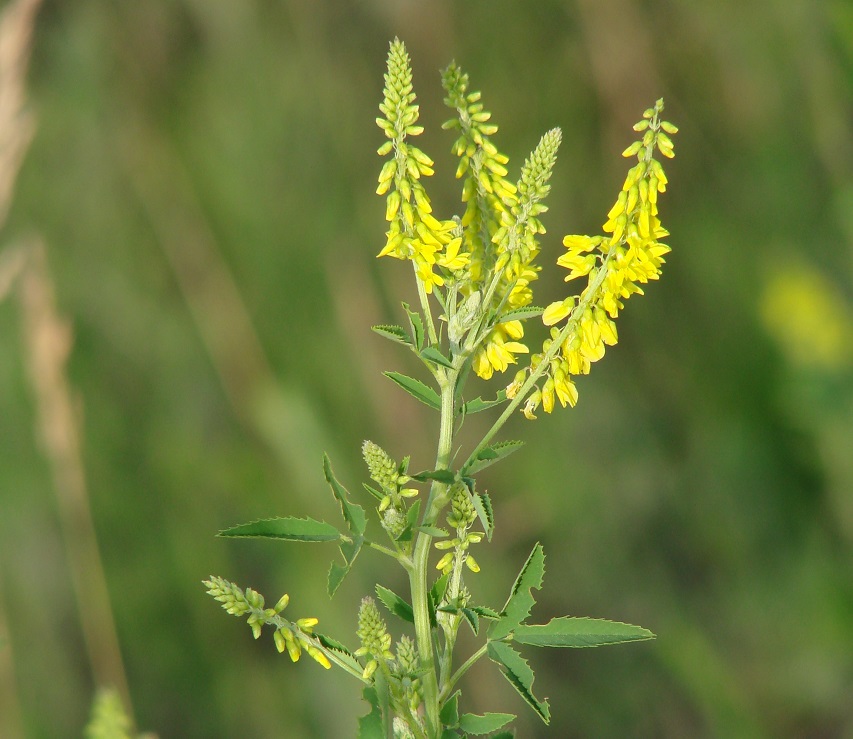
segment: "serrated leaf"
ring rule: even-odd
[[[480,451],[464,471],[469,474],[474,474],[517,451],[524,445],[524,441],[505,441],[486,447]]]
[[[501,618],[501,614],[493,609],[483,606],[476,605],[474,606],[468,606],[469,609],[474,611],[481,617],[496,620]]]
[[[463,714],[459,720],[459,728],[466,733],[476,735],[480,735],[489,733],[501,728],[517,717],[513,714],[499,713],[487,713],[483,715]]]
[[[259,520],[225,529],[219,532],[216,536],[227,537],[266,538],[291,541],[316,542],[337,541],[344,535],[333,526],[310,518],[278,517],[274,518]]]
[[[366,526],[366,517],[364,509],[360,506],[349,502],[348,497],[348,491],[338,482],[333,473],[328,455],[324,454],[323,461],[323,466],[325,478],[329,484],[335,497],[341,505],[342,512],[351,532],[358,537],[364,533]]]
[[[494,530],[494,514],[490,498],[486,492],[481,493],[476,493],[472,496],[472,500],[479,519],[483,526],[488,540],[491,541]]]
[[[484,401],[480,396],[463,404],[463,413],[466,415],[480,412],[501,404],[507,400],[505,390],[500,390],[494,400],[490,400]]]
[[[550,712],[547,700],[539,701],[532,692],[532,684],[535,678],[533,671],[521,655],[509,645],[499,641],[489,641],[487,647],[487,653],[490,658],[502,666],[502,673],[522,697],[547,725],[550,721]]]
[[[443,725],[450,727],[456,727],[459,721],[458,702],[461,691],[457,690],[451,697],[446,700],[440,711],[439,717]]]
[[[348,500],[348,492],[338,481],[334,475],[328,455],[324,454],[323,463],[324,475],[341,507],[343,516],[348,525],[352,536],[350,541],[343,541],[338,545],[344,560],[344,566],[333,562],[330,568],[327,581],[327,592],[332,597],[351,568],[363,544],[363,536],[366,526],[366,517],[364,509],[360,506],[352,503]]]
[[[396,372],[390,371],[382,373],[415,398],[436,410],[441,410],[441,399],[437,392],[418,380]]]
[[[385,739],[386,735],[384,730],[382,712],[379,705],[379,700],[375,688],[369,686],[364,688],[363,693],[363,698],[369,705],[371,710],[367,715],[363,716],[358,719],[358,730],[357,739]]]
[[[448,368],[453,369],[453,363],[447,358],[435,347],[427,347],[420,352],[420,356],[424,359],[428,361]]]
[[[435,470],[423,471],[410,476],[414,479],[423,482],[429,480],[434,480],[449,485],[455,483],[456,475],[452,470],[444,469],[439,469]]]
[[[423,348],[424,340],[424,329],[422,320],[420,316],[417,312],[411,310],[409,305],[405,301],[402,305],[407,314],[409,320],[415,347],[419,353]]]
[[[513,309],[500,317],[500,323],[516,320],[521,320],[521,321],[536,317],[544,313],[544,308],[533,306],[526,306],[521,308]]]
[[[335,652],[338,658],[349,666],[354,670],[361,670],[362,668],[358,661],[346,646],[334,639],[326,635],[314,631],[314,635],[323,646],[331,651]]]
[[[476,611],[470,608],[464,607],[462,610],[463,615],[469,624],[475,636],[479,634],[479,617]]]
[[[402,327],[394,325],[377,325],[370,328],[379,335],[392,341],[408,346],[413,346],[412,340]]]
[[[424,533],[432,537],[437,538],[446,538],[450,534],[445,530],[437,527],[429,526],[417,526],[417,531]]]
[[[649,630],[633,625],[608,620],[583,617],[558,617],[543,625],[520,625],[515,629],[513,639],[520,643],[534,646],[582,648],[652,639],[656,636]]]
[[[377,596],[390,612],[404,620],[414,624],[414,616],[412,607],[402,598],[389,589],[377,584],[375,588]]]
[[[342,564],[332,561],[327,578],[327,592],[330,598],[333,596],[345,577],[351,569],[351,563]]]
[[[490,639],[503,639],[528,617],[533,606],[536,602],[532,594],[533,589],[541,589],[544,572],[544,551],[540,543],[537,542],[516,579],[506,604],[502,612],[502,618],[491,626],[488,634]]]

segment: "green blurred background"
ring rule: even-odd
[[[320,468],[323,449],[351,491],[365,478],[358,446],[368,437],[422,469],[431,462],[437,419],[381,376],[381,369],[417,370],[408,358],[368,330],[371,323],[400,321],[399,300],[412,298],[408,265],[373,258],[383,244],[384,201],[373,194],[382,137],[375,125],[388,41],[398,35],[409,47],[425,127],[421,142],[438,166],[427,187],[444,216],[460,211],[438,71],[455,57],[502,128],[495,140],[517,168],[545,130],[559,125],[565,134],[548,204],[538,305],[564,295],[555,261],[563,233],[596,233],[623,180],[631,125],[659,95],[680,131],[661,210],[673,250],[662,278],[620,316],[620,342],[580,385],[580,405],[529,424],[519,417],[505,431],[529,442],[523,451],[482,477],[496,505],[497,532],[473,586],[476,599],[496,607],[534,541],[544,542],[548,568],[535,616],[592,615],[642,624],[659,634],[656,642],[609,649],[526,653],[537,673],[536,690],[552,701],[553,725],[544,728],[490,663],[477,666],[467,683],[465,709],[517,712],[519,737],[853,737],[853,6],[849,1],[483,0],[360,0],[191,0],[54,2],[39,12],[29,82],[39,129],[20,175],[4,244],[38,231],[44,237],[60,309],[75,331],[67,373],[79,403],[89,493],[138,726],[165,737],[352,737],[361,708],[358,684],[309,660],[293,665],[205,596],[200,581],[212,572],[277,598],[289,591],[293,617],[317,615],[323,630],[353,645],[357,602],[378,581],[398,587],[368,551],[331,603],[324,593],[333,547],[215,540],[217,529],[256,518],[292,514],[337,520]],[[37,440],[35,403],[23,357],[20,307],[11,298],[0,304],[0,573],[14,682],[6,683],[0,735],[54,738],[81,734],[95,688],[85,651],[49,467]]]

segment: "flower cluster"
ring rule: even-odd
[[[382,524],[393,540],[398,539],[407,526],[407,508],[403,499],[417,497],[418,489],[402,487],[412,479],[406,473],[409,461],[408,456],[398,464],[380,447],[372,441],[366,440],[362,446],[362,454],[367,465],[371,479],[380,486],[380,492],[366,486],[367,490],[380,500],[378,511],[382,516]]]
[[[434,546],[439,550],[448,550],[435,566],[447,575],[464,562],[470,571],[476,573],[480,571],[480,567],[468,550],[470,545],[482,541],[484,535],[480,532],[468,532],[477,517],[475,508],[466,487],[459,484],[451,500],[451,509],[448,513],[446,518],[448,525],[456,531],[456,536],[452,539],[446,539],[436,542]]]
[[[386,220],[390,224],[386,244],[378,256],[390,256],[413,261],[418,277],[427,293],[432,292],[434,286],[442,286],[446,278],[463,269],[468,262],[469,255],[460,251],[462,238],[453,234],[457,224],[452,220],[440,221],[433,216],[430,201],[419,178],[433,174],[433,161],[423,151],[407,142],[408,137],[419,135],[424,129],[416,123],[419,115],[412,86],[412,74],[408,55],[402,42],[396,39],[391,45],[385,78],[384,98],[379,110],[384,114],[375,121],[389,139],[378,151],[381,157],[393,153],[380,172],[377,194],[386,195]]]
[[[444,103],[456,110],[457,116],[444,124],[444,128],[459,129],[460,134],[451,150],[460,158],[456,177],[465,177],[462,196],[466,209],[461,221],[464,247],[471,257],[464,290],[483,293],[485,305],[499,314],[529,305],[532,301],[531,283],[536,279],[540,268],[533,263],[539,251],[537,235],[546,232],[538,216],[548,210],[542,202],[550,190],[548,183],[561,139],[559,128],[545,134],[522,168],[520,179],[516,186],[506,179],[508,158],[499,152],[488,137],[498,131],[496,125],[488,123],[492,115],[483,109],[480,92],[468,92],[468,77],[453,63],[443,72],[442,80],[447,96]],[[516,354],[528,353],[528,347],[519,341],[525,334],[520,320],[508,320],[492,326],[475,352],[472,363],[475,374],[488,380],[495,371],[502,372],[517,361]]]
[[[527,418],[535,418],[534,412],[540,404],[547,413],[552,412],[556,399],[563,407],[576,404],[578,396],[572,377],[589,373],[591,364],[603,358],[606,345],[613,345],[619,340],[614,322],[626,299],[635,293],[644,294],[641,285],[659,278],[663,257],[671,248],[659,241],[668,235],[658,217],[657,196],[666,190],[667,179],[660,162],[654,158],[655,149],[668,158],[674,156],[672,139],[667,135],[677,133],[677,127],[660,119],[664,101],[658,100],[654,107],[646,110],[634,129],[644,136],[625,150],[623,156],[637,156],[638,162],[629,170],[621,191],[602,228],[607,236],[568,235],[563,241],[568,251],[558,259],[557,264],[569,270],[566,282],[587,275],[589,283],[578,298],[571,297],[553,303],[544,310],[543,323],[553,327],[541,353],[531,357],[531,372],[545,361],[544,383],[527,398],[523,411]],[[506,391],[511,398],[521,387],[527,375],[522,371]],[[568,321],[561,330],[555,326],[568,317]]]
[[[364,669],[363,677],[368,680],[382,663],[386,663],[395,657],[390,650],[392,638],[388,631],[384,620],[381,616],[375,602],[370,596],[363,598],[359,609],[357,634],[362,646],[354,653],[356,657],[366,656],[370,658]]]
[[[311,657],[328,670],[332,665],[313,637],[313,629],[319,621],[315,618],[302,618],[292,622],[278,615],[289,605],[289,595],[283,595],[273,608],[265,608],[265,597],[250,587],[244,591],[235,584],[219,577],[212,576],[209,580],[203,581],[208,593],[218,601],[229,614],[239,616],[249,614],[247,621],[251,628],[255,639],[260,637],[263,625],[267,624],[274,627],[274,642],[279,653],[287,651],[293,662],[299,661],[303,648]]]

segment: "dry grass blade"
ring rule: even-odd
[[[71,389],[67,381],[65,367],[72,342],[70,325],[58,316],[53,285],[49,274],[43,245],[36,241],[28,250],[27,266],[21,277],[20,291],[29,374],[37,406],[37,425],[41,443],[51,468],[63,534],[86,647],[96,684],[103,686],[113,686],[119,691],[129,711],[131,703],[90,506],[82,458],[81,442]]]

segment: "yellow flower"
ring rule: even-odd
[[[516,341],[506,341],[510,338],[523,338],[523,329],[520,321],[511,321],[498,325],[492,332],[489,337],[473,356],[473,369],[478,376],[484,379],[491,378],[495,370],[502,373],[512,364],[516,363],[515,355],[529,352],[528,346]]]

